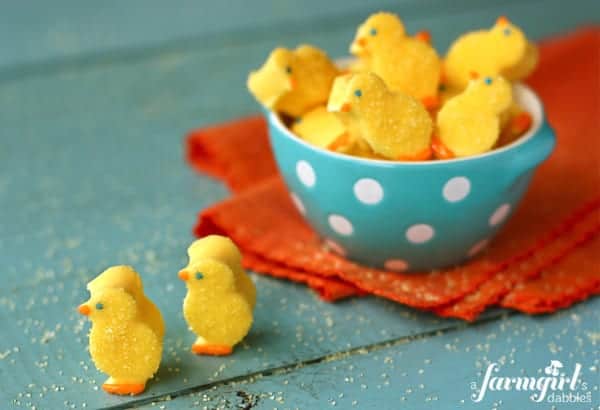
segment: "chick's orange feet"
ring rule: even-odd
[[[431,147],[435,158],[440,159],[450,159],[455,158],[454,153],[447,147],[444,144],[437,136],[432,137]]]
[[[423,150],[413,155],[408,156],[408,155],[399,156],[396,160],[403,161],[425,161],[431,159],[432,153],[432,151],[430,147],[428,147]]]
[[[527,112],[521,112],[512,119],[510,124],[511,132],[516,135],[520,135],[528,131],[532,124],[533,120],[531,115]]]
[[[137,395],[141,393],[145,390],[145,384],[141,383],[123,383],[107,382],[102,385],[102,389],[111,394],[120,395]]]
[[[432,96],[425,97],[421,99],[421,102],[427,110],[431,111],[436,109],[439,108],[440,104],[440,100],[438,96],[434,95]]]
[[[192,352],[198,355],[226,356],[231,354],[233,350],[231,346],[211,344],[200,344],[196,343],[192,345]]]
[[[335,151],[341,147],[349,145],[352,142],[348,133],[344,133],[344,134],[335,139],[333,142],[331,142],[327,148],[330,150]]]

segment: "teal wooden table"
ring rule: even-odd
[[[600,20],[600,3],[582,0],[562,1],[427,1],[363,2],[358,0],[286,2],[278,1],[201,3],[183,0],[171,2],[145,1],[83,3],[61,0],[48,4],[5,3],[0,10],[0,342],[0,409],[122,408],[257,408],[261,409],[370,408],[384,409],[457,408],[599,408],[600,299],[592,300],[551,316],[532,317],[492,310],[474,324],[442,319],[373,297],[330,304],[320,301],[308,288],[254,274],[259,293],[255,326],[244,344],[229,358],[193,357],[188,350],[193,338],[186,328],[180,309],[184,288],[175,274],[186,261],[185,249],[192,239],[191,227],[199,210],[229,195],[220,183],[194,173],[182,160],[182,139],[188,129],[254,112],[258,108],[244,88],[246,73],[261,62],[272,47],[307,42],[319,45],[333,55],[344,55],[357,24],[373,11],[384,9],[400,12],[411,31],[429,27],[440,50],[462,31],[492,22],[499,14],[507,14],[537,39]],[[162,367],[143,395],[135,397],[108,396],[98,388],[105,377],[94,369],[86,349],[88,324],[74,309],[87,295],[84,284],[108,266],[132,263],[143,275],[147,292],[163,312],[168,323]],[[569,375],[578,362],[592,401],[578,404],[533,403],[523,391],[488,391],[481,402],[472,401],[473,388],[481,387],[489,363],[498,363],[504,376],[541,376],[551,360],[560,360]]]

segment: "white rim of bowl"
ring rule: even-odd
[[[391,166],[416,166],[455,163],[466,161],[475,160],[500,154],[513,149],[523,144],[532,138],[540,129],[544,119],[543,106],[538,96],[527,86],[521,83],[517,83],[513,85],[513,94],[516,100],[527,112],[531,114],[533,121],[532,125],[526,133],[515,141],[505,146],[478,155],[444,160],[404,161],[369,159],[342,154],[324,149],[310,144],[294,134],[283,123],[278,115],[274,111],[269,111],[269,121],[273,124],[286,136],[316,152],[336,158],[354,162]]]

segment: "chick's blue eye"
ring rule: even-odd
[[[370,35],[373,36],[377,35],[377,30],[376,28],[372,28],[370,31]]]
[[[354,91],[355,96],[360,97],[362,96],[362,91],[359,89],[358,89]]]
[[[503,30],[505,36],[507,36],[511,34],[511,29],[509,28],[505,28],[504,31]]]
[[[491,85],[493,81],[491,77],[485,77],[484,81],[486,85]]]
[[[285,71],[286,69],[286,73],[291,74],[292,72],[292,68],[290,66],[286,66]]]
[[[96,305],[96,309],[98,310],[102,310],[104,307],[102,303],[98,302]]]
[[[203,279],[204,275],[200,272],[197,272],[195,275],[196,279],[201,280],[199,279]]]

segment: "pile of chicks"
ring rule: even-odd
[[[248,88],[258,101],[267,109],[278,113],[294,134],[311,144],[325,149],[359,157],[400,161],[421,161],[435,159],[447,159],[477,155],[512,142],[527,131],[531,125],[531,117],[513,98],[512,83],[524,79],[532,72],[538,62],[538,51],[518,27],[502,16],[491,28],[467,33],[456,39],[442,60],[430,43],[430,37],[426,31],[409,37],[400,18],[392,13],[380,12],[370,16],[358,29],[349,50],[356,58],[344,67],[338,67],[321,49],[304,44],[293,50],[278,48],[273,50],[262,67],[248,76]]]

